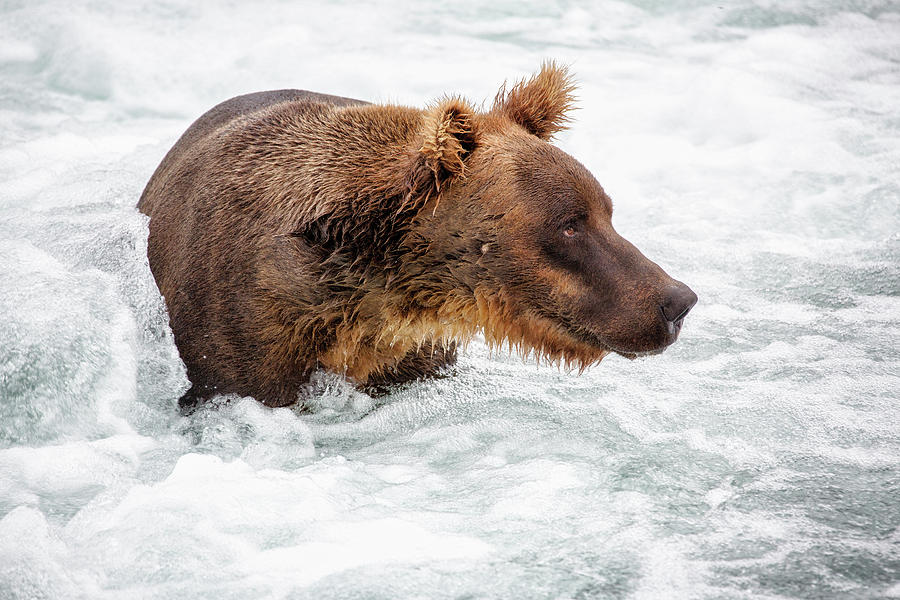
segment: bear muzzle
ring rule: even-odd
[[[681,282],[669,279],[669,283],[659,292],[646,294],[654,298],[645,308],[633,307],[636,312],[625,311],[595,328],[597,339],[604,341],[608,349],[629,359],[660,354],[677,341],[686,316],[698,301],[698,296],[691,288]],[[625,299],[631,295],[625,294]]]

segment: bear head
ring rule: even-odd
[[[611,201],[604,189],[580,162],[548,142],[553,134],[565,128],[573,101],[574,84],[566,69],[547,62],[536,76],[500,90],[490,111],[479,112],[461,98],[442,98],[423,114],[417,160],[410,180],[430,182],[426,197],[405,238],[407,284],[415,304],[431,310],[448,337],[462,338],[480,329],[490,345],[508,345],[522,352],[583,369],[611,352],[630,357],[661,352],[677,339],[685,316],[698,299],[688,286],[672,278],[614,230]]]

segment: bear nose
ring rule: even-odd
[[[670,334],[675,332],[681,325],[685,316],[698,301],[697,295],[687,286],[681,283],[670,286],[663,292],[663,299],[660,308]]]

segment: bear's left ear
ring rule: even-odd
[[[493,112],[501,113],[534,135],[547,141],[553,134],[567,128],[566,123],[570,120],[567,114],[573,107],[576,86],[566,67],[562,67],[551,61],[543,63],[541,70],[529,80],[521,80],[508,90],[505,83],[495,97]]]
[[[423,139],[420,151],[428,168],[433,174],[436,189],[440,191],[443,184],[464,175],[465,160],[478,144],[478,134],[474,117],[475,109],[461,98],[452,97],[441,100],[427,110],[424,116],[422,133]]]

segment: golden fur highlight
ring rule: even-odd
[[[475,109],[461,98],[451,97],[443,100],[434,105],[424,113],[422,133],[423,139],[420,151],[425,158],[425,162],[434,174],[435,182],[438,192],[444,182],[459,177],[464,177],[465,169],[464,159],[478,143],[474,119]]]
[[[567,67],[561,66],[552,61],[546,61],[536,75],[527,80],[520,80],[508,89],[505,83],[494,99],[493,112],[502,114],[543,140],[549,140],[554,134],[567,128],[567,124],[570,120],[568,113],[574,108],[575,100],[574,93],[577,87]]]

